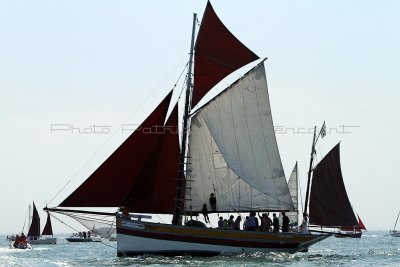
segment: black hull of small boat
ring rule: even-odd
[[[338,238],[361,238],[362,234],[363,233],[355,233],[353,234],[336,234],[335,237]]]

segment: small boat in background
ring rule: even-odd
[[[393,230],[390,231],[390,235],[394,237],[400,237],[400,231],[395,230],[396,228],[397,223],[400,215],[400,211],[399,211],[395,224]]]
[[[10,244],[10,248],[13,249],[30,249],[32,248],[30,244],[29,245],[28,240],[24,234],[23,232],[21,235],[22,236],[17,235],[15,236],[15,240],[11,243]]]
[[[46,224],[41,235],[40,234],[40,218],[34,202],[33,203],[33,210],[31,223],[29,229],[27,236],[28,239],[31,244],[56,244],[57,242],[57,238],[53,237],[53,233],[51,221],[49,212],[47,212],[47,219]]]
[[[335,236],[335,237],[340,238],[361,238],[362,234],[362,230],[367,230],[361,219],[357,213],[358,223],[359,224],[353,227],[344,227],[340,228],[339,232]]]
[[[102,241],[100,236],[95,235],[91,235],[90,230],[86,235],[86,232],[79,232],[78,234],[74,234],[70,237],[65,239],[69,242],[100,242]]]

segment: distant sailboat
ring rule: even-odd
[[[275,233],[271,232],[231,230],[206,228],[202,222],[194,221],[193,217],[202,212],[202,208],[205,204],[211,213],[210,192],[217,196],[216,213],[227,213],[297,211],[293,204],[293,199],[284,173],[275,135],[268,92],[267,82],[263,60],[218,95],[192,113],[191,106],[197,104],[208,91],[230,73],[259,58],[236,38],[222,23],[208,1],[194,47],[195,28],[198,16],[194,15],[186,94],[184,103],[183,126],[180,132],[178,125],[178,105],[171,102],[172,91],[168,94],[147,118],[97,170],[57,207],[45,210],[67,214],[89,214],[116,218],[117,240],[117,256],[129,256],[147,254],[174,255],[217,255],[222,253],[283,252],[294,253],[307,250],[312,245],[332,235],[329,234],[313,234],[309,232],[307,221],[303,222],[302,232]],[[312,170],[312,165],[317,137],[314,132],[305,206],[305,215],[310,195],[310,222],[315,225],[326,226],[355,226],[357,222],[348,200],[340,171],[339,144]],[[120,207],[124,212],[111,213],[74,209],[67,209],[62,207]],[[144,221],[151,216],[141,214],[172,214],[172,224]],[[196,64],[192,74],[193,56]],[[167,118],[169,107],[172,111]],[[310,190],[312,172],[312,185]]]
[[[357,227],[359,223],[356,218],[349,200],[343,180],[340,163],[340,142],[312,169],[312,160],[310,164],[310,170],[313,174],[310,197],[310,203],[309,207],[310,211],[309,218],[310,224],[320,227],[337,228],[352,228]],[[312,154],[315,154],[314,148]]]
[[[396,228],[398,220],[400,215],[400,211],[399,211],[395,224],[393,228],[394,229],[390,231],[390,235],[394,237],[400,237],[400,231],[397,231]]]
[[[47,212],[47,218],[45,226],[41,235],[40,234],[40,218],[34,202],[33,203],[33,210],[31,223],[29,229],[27,236],[30,244],[56,244],[58,239],[54,237],[53,234],[52,226],[49,212]]]

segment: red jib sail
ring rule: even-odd
[[[313,172],[313,177],[310,196],[310,223],[324,226],[353,227],[359,224],[358,223],[347,195],[341,171],[340,162],[340,142],[329,152],[315,168]]]
[[[33,236],[35,237],[40,236],[40,218],[34,202],[33,203],[33,209],[32,220],[27,236]]]
[[[192,104],[194,107],[209,90],[229,74],[243,66],[260,58],[244,45],[228,30],[217,16],[209,1],[206,7],[196,41],[195,52],[194,81],[194,87],[192,99]]]
[[[102,165],[78,188],[59,205],[66,207],[115,207],[126,205],[128,209],[140,212],[169,213],[173,211],[173,205],[174,197],[169,197],[176,192],[179,156],[179,137],[177,127],[177,106],[164,126],[164,122],[172,94],[172,91],[148,117]],[[132,200],[138,201],[133,205]]]
[[[49,212],[47,212],[47,220],[44,228],[42,232],[42,235],[53,235],[53,233],[51,221]]]
[[[361,220],[361,219],[357,214],[358,222],[358,229],[363,230],[367,230],[365,226]]]

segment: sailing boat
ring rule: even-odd
[[[325,136],[326,131],[324,123],[320,133],[316,139],[316,127],[314,131],[314,139],[312,149],[308,179],[305,207],[305,213],[307,213],[308,191],[311,190],[310,197],[310,203],[309,207],[310,211],[309,220],[311,225],[320,227],[353,229],[359,225],[352,208],[348,197],[341,172],[340,159],[340,142],[312,169],[313,157],[315,153],[315,144],[319,136]],[[313,175],[311,188],[309,187],[311,175]]]
[[[367,230],[361,219],[357,213],[358,225],[355,226],[351,228],[347,227],[341,227],[337,235],[335,235],[335,237],[342,238],[346,237],[355,238],[361,238],[362,234],[362,230]]]
[[[126,256],[149,254],[172,255],[199,255],[210,256],[225,253],[286,252],[293,253],[307,250],[312,245],[332,235],[318,234],[292,232],[280,233],[216,229],[206,228],[204,224],[194,220],[205,205],[209,211],[217,213],[240,213],[258,211],[295,211],[283,169],[277,144],[273,125],[264,64],[264,59],[222,92],[193,112],[192,107],[196,106],[206,93],[230,73],[260,58],[240,42],[222,23],[208,1],[195,44],[194,40],[197,15],[194,14],[191,46],[188,70],[182,129],[178,130],[178,103],[171,103],[172,90],[144,121],[98,169],[57,207],[44,210],[66,214],[89,214],[103,216],[112,216],[116,219],[117,237],[117,256]],[[121,207],[122,212],[112,213],[73,209],[75,207]],[[152,216],[145,214],[172,214],[172,224],[145,221]],[[215,212],[208,199],[212,192],[216,198]],[[195,65],[192,75],[193,57]],[[169,106],[171,111],[167,117]]]
[[[47,218],[45,226],[43,229],[41,236],[40,233],[40,218],[34,202],[33,203],[33,207],[32,218],[31,222],[27,236],[28,239],[30,244],[56,244],[57,242],[57,238],[53,237],[53,233],[51,221],[49,212],[47,212]]]
[[[400,211],[399,211],[395,224],[393,228],[394,229],[390,231],[390,235],[394,237],[400,237],[400,231],[397,231],[396,228],[397,223],[400,215]]]

